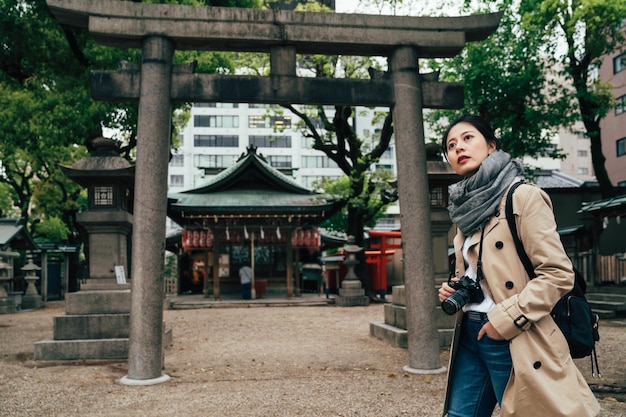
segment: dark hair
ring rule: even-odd
[[[452,128],[459,123],[463,122],[468,123],[475,127],[485,138],[488,143],[495,143],[497,150],[499,147],[499,141],[495,135],[494,131],[490,124],[480,116],[464,114],[453,121],[446,130],[442,138],[441,145],[443,155],[447,158],[447,138]]]

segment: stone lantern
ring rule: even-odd
[[[341,287],[338,291],[338,295],[336,299],[337,306],[362,306],[369,305],[369,297],[365,295],[365,291],[363,289],[354,269],[359,262],[357,259],[356,255],[364,249],[356,245],[354,236],[349,236],[347,245],[343,247],[343,249],[346,255],[346,259],[344,262],[348,269],[345,279],[342,282]]]
[[[8,282],[12,277],[12,272],[11,274],[13,268],[11,264],[5,262],[4,257],[0,253],[0,313],[12,313],[16,312],[16,308],[15,304],[11,298],[9,298],[6,286]]]
[[[93,140],[93,149],[88,157],[83,158],[71,166],[61,166],[65,175],[86,188],[88,192],[88,210],[77,214],[77,220],[86,232],[86,253],[89,269],[87,283],[81,285],[80,291],[66,294],[66,315],[54,317],[54,339],[35,342],[34,360],[115,359],[128,358],[131,289],[125,275],[130,265],[130,241],[132,230],[132,218],[129,202],[134,179],[134,165],[120,156],[118,146],[113,140],[100,137]]]
[[[440,148],[439,144],[431,142],[426,145],[427,157],[427,166],[430,197],[431,229],[431,235],[434,257],[433,261],[435,280],[438,285],[447,280],[449,274],[448,247],[450,239],[449,234],[451,230],[452,224],[447,208],[448,204],[448,189],[449,185],[460,180],[462,178],[456,174],[448,163],[444,161],[440,153]]]
[[[41,268],[33,263],[32,254],[27,255],[28,261],[26,265],[21,269],[24,273],[24,279],[27,281],[28,285],[24,295],[22,298],[22,309],[33,309],[43,307],[42,299],[37,290],[35,283],[39,279],[37,272],[41,270]]]
[[[101,137],[92,140],[93,149],[89,157],[83,158],[71,166],[61,166],[66,176],[88,189],[88,210],[77,214],[77,222],[86,229],[87,237],[88,281],[81,288],[92,290],[96,289],[121,288],[115,284],[120,282],[118,277],[121,272],[128,273],[130,265],[130,238],[132,231],[132,216],[129,209],[130,196],[134,178],[134,165],[119,155],[119,148],[114,140]]]

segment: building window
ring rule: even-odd
[[[273,108],[278,109],[279,107],[278,105],[274,104],[267,104],[255,103],[251,103],[247,106],[251,109],[268,109]]]
[[[238,103],[217,103],[213,102],[211,103],[194,103],[194,107],[205,108],[238,108]]]
[[[182,154],[174,154],[176,155],[172,155],[172,157],[170,161],[170,166],[175,167],[179,167],[184,166],[184,155]]]
[[[114,186],[94,186],[93,201],[94,206],[99,207],[112,207],[114,204]]]
[[[335,180],[339,178],[340,177],[334,176],[302,176],[300,180],[301,183],[305,188],[310,189],[314,189],[319,186],[319,185],[323,179]]]
[[[291,128],[291,116],[274,116],[256,115],[252,115],[248,117],[248,128],[273,128],[279,130],[287,129]]]
[[[262,147],[271,148],[291,148],[291,136],[281,136],[259,135],[249,135],[249,145],[253,145],[260,148]]]
[[[205,127],[228,128],[239,128],[239,121],[238,116],[228,116],[206,115],[194,115],[194,127]]]
[[[577,170],[577,174],[582,175],[588,175],[589,173],[589,172],[588,168],[583,167],[579,167]]]
[[[292,166],[292,157],[290,156],[281,156],[273,155],[268,157],[268,161],[270,165],[271,166],[275,168],[291,168]]]
[[[617,139],[616,146],[616,154],[618,157],[626,155],[626,137],[618,140]]]
[[[580,157],[587,157],[588,155],[588,151],[586,150],[578,150],[577,152],[577,156]]]
[[[238,147],[238,135],[194,135],[194,147]]]
[[[230,167],[234,164],[235,160],[235,156],[231,155],[213,155],[199,154],[194,156],[194,166],[201,169],[206,168],[226,168]]]
[[[335,162],[325,156],[302,156],[302,168],[336,168],[337,166]]]
[[[383,153],[380,158],[381,159],[389,159],[393,160],[393,147],[391,146],[389,146]]]
[[[309,137],[306,137],[302,136],[300,142],[300,147],[303,149],[313,149],[314,143],[314,139]]]
[[[619,115],[620,114],[626,112],[626,95],[624,95],[616,99],[615,111],[615,115]]]
[[[184,185],[184,176],[182,175],[170,175],[170,179],[169,184],[171,187],[183,187]]]
[[[616,56],[613,60],[614,70],[614,74],[616,74],[620,72],[625,69],[626,69],[626,52]]]

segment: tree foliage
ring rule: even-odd
[[[624,46],[624,32],[619,28],[626,17],[626,0],[526,0],[521,3],[520,11],[524,30],[536,34],[544,43],[550,64],[563,68],[560,74],[567,79],[569,89],[563,93],[574,91],[569,96],[574,102],[570,109],[584,124],[590,143],[593,167],[604,198],[615,196],[615,191],[605,167],[605,159],[602,149],[602,138],[600,122],[614,105],[614,98],[610,86],[597,78],[597,71],[600,67],[602,56]]]
[[[136,143],[138,102],[96,101],[91,99],[89,73],[93,70],[117,70],[122,62],[140,63],[140,50],[110,48],[95,44],[87,30],[61,26],[51,14],[44,0],[0,0],[0,122],[0,193],[10,199],[10,205],[4,200],[1,207],[3,216],[16,212],[28,222],[31,232],[36,232],[35,222],[41,231],[47,219],[61,219],[68,228],[67,242],[78,243],[75,215],[82,207],[80,202],[84,195],[84,190],[61,173],[59,164],[70,165],[86,155],[92,140],[103,135],[103,127],[115,133],[114,138],[121,144],[122,156],[131,160]],[[176,51],[175,63],[197,61],[197,72],[226,72],[234,70],[225,54],[189,51]],[[235,0],[221,1],[182,0],[166,2],[174,4],[254,7],[258,5],[258,0]],[[188,117],[184,111],[190,106],[182,104],[178,108],[177,116],[182,125],[173,124],[172,138],[177,136],[177,128],[184,125]]]
[[[550,0],[495,1],[466,2],[466,13],[500,9],[504,13],[499,29],[485,41],[468,44],[461,54],[454,59],[429,64],[442,72],[442,79],[463,82],[465,89],[465,104],[462,112],[479,113],[498,129],[504,148],[517,158],[525,155],[561,157],[558,151],[551,147],[550,138],[561,128],[570,128],[575,121],[582,121],[589,139],[594,169],[602,193],[606,198],[615,194],[605,169],[601,143],[600,119],[606,115],[614,100],[609,86],[601,82],[594,75],[599,67],[601,56],[616,50],[623,41],[623,33],[617,29],[626,15],[626,2],[607,0],[582,0],[572,1]],[[430,117],[433,123],[453,117],[455,112],[435,112]]]

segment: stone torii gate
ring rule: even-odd
[[[418,58],[454,57],[469,42],[485,39],[497,28],[502,14],[489,14],[459,17],[403,17],[372,15],[294,12],[290,11],[149,4],[111,0],[46,0],[50,8],[61,24],[88,28],[96,42],[107,46],[142,49],[142,65],[115,71],[95,71],[92,75],[92,96],[96,99],[139,100],[131,282],[131,306],[128,374],[120,382],[135,385],[148,385],[166,381],[169,377],[162,373],[163,363],[162,329],[163,269],[171,108],[172,101],[208,101],[280,104],[328,104],[390,106],[393,115],[397,152],[398,181],[403,231],[403,264],[406,292],[409,363],[404,369],[418,373],[438,373],[444,370],[440,363],[437,331],[435,327],[435,287],[432,256],[429,199],[422,108],[460,108],[462,104],[462,86],[428,79],[419,75]],[[368,80],[301,78],[296,75],[296,53],[301,54],[380,56],[388,58],[389,76]],[[269,53],[271,69],[269,77],[195,74],[191,65],[173,66],[173,52],[177,50],[240,51]]]

